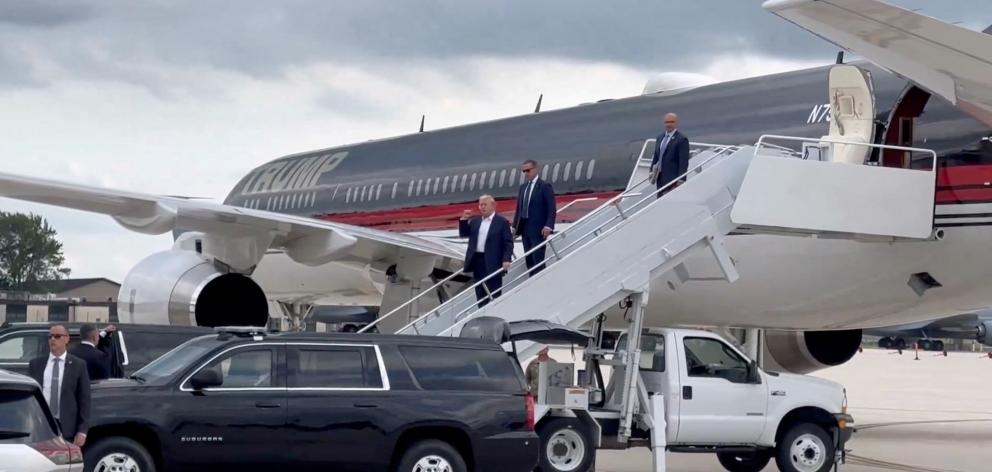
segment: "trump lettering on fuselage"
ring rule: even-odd
[[[316,188],[321,177],[335,168],[349,155],[347,151],[329,154],[325,154],[296,159],[289,159],[271,163],[261,167],[255,171],[245,180],[241,191],[241,195],[251,195],[292,190],[304,190]]]

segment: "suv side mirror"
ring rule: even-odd
[[[220,375],[216,370],[210,369],[202,369],[190,378],[190,385],[195,390],[200,390],[211,387],[217,387],[222,385],[223,381]]]
[[[755,360],[751,360],[747,366],[747,383],[754,384],[761,384],[761,378],[759,372],[759,368]]]

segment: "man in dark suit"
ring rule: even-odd
[[[521,171],[525,176],[526,182],[520,186],[518,193],[517,204],[513,225],[515,234],[521,236],[525,252],[529,252],[534,247],[539,245],[550,236],[554,229],[556,217],[556,206],[555,195],[552,185],[539,178],[539,167],[535,160],[528,160],[522,163]],[[542,247],[525,257],[528,273],[532,276],[544,268],[545,251],[546,247]]]
[[[113,325],[109,325],[102,332],[97,330],[92,324],[84,324],[78,329],[82,342],[71,350],[71,354],[84,360],[90,380],[94,382],[109,378],[111,370],[110,357],[107,352],[110,344],[106,334],[111,333],[116,329]]]
[[[484,285],[476,286],[476,292],[480,307],[485,306],[490,300],[485,289],[494,298],[499,297],[504,271],[509,268],[513,250],[513,240],[508,220],[495,213],[495,201],[492,196],[484,195],[479,200],[480,216],[472,218],[470,210],[465,210],[459,222],[459,235],[468,239],[464,268],[466,272],[471,272],[475,281],[483,280],[494,272],[499,272],[486,281]]]
[[[664,124],[666,132],[657,136],[655,149],[651,167],[652,174],[658,170],[656,182],[657,188],[660,189],[681,176],[688,171],[689,155],[689,140],[678,129],[678,116],[673,113],[667,113],[664,118]],[[669,191],[679,186],[684,181],[684,177],[664,191],[657,194],[659,198]]]
[[[50,329],[48,342],[50,353],[29,361],[29,375],[42,386],[43,392],[52,412],[59,421],[64,438],[81,447],[85,444],[90,408],[90,384],[85,361],[68,353],[66,349],[69,342],[69,332],[64,325],[53,325]]]

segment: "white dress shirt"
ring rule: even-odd
[[[480,223],[476,247],[476,253],[485,253],[485,244],[491,224],[493,219],[494,214],[487,217],[483,217]]]
[[[50,398],[51,386],[51,381],[53,361],[56,357],[51,352],[47,361],[43,376],[43,395],[50,406],[52,402]],[[56,388],[60,395],[61,393],[61,385],[64,380],[64,374],[67,357],[67,352],[63,352],[61,356],[57,356],[60,360],[59,364],[59,384]],[[58,418],[60,412],[56,411],[51,412]]]

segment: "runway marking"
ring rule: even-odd
[[[931,420],[909,421],[895,422],[879,423],[855,426],[855,430],[873,429],[874,428],[896,426],[913,425],[930,424],[953,423],[989,422],[992,422],[992,418],[988,419],[972,419],[950,420]]]
[[[847,464],[859,465],[888,470],[892,470],[904,472],[961,472],[955,469],[936,469],[891,462],[854,455],[849,453],[847,456]]]

